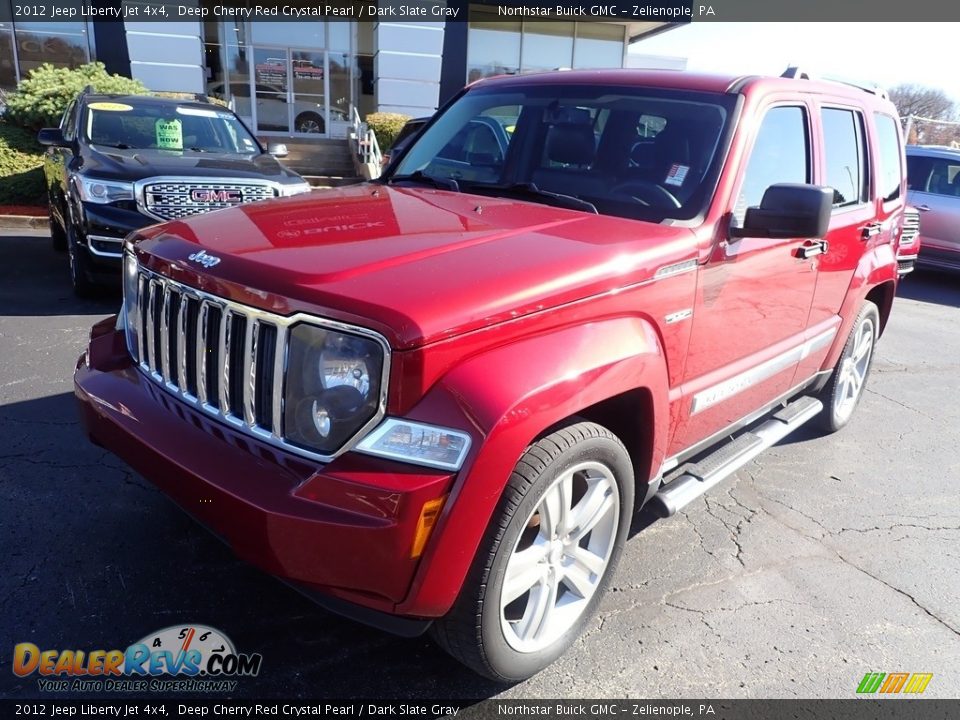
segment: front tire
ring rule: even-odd
[[[827,384],[819,394],[825,407],[818,420],[821,429],[828,433],[836,432],[848,424],[862,397],[872,364],[873,357],[880,326],[879,312],[877,306],[869,301],[865,301],[851,331],[839,360]]]
[[[532,676],[556,660],[577,638],[605,592],[621,555],[633,512],[634,480],[631,460],[621,441],[606,429],[594,423],[580,422],[555,431],[528,447],[512,473],[456,603],[446,616],[432,625],[433,636],[448,653],[478,673],[498,681],[518,681]]]
[[[76,230],[72,223],[68,227],[66,233],[67,246],[71,281],[74,292],[80,298],[91,298],[98,294],[100,287],[93,279],[91,265],[87,250],[80,245]]]
[[[52,246],[55,251],[62,252],[67,250],[67,236],[61,224],[55,220],[51,212],[48,218]]]

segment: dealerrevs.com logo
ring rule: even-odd
[[[13,649],[13,673],[20,677],[27,677],[37,673],[39,690],[47,692],[232,692],[237,686],[237,677],[252,677],[258,675],[263,659],[259,653],[247,654],[237,652],[232,642],[225,634],[214,628],[202,625],[182,625],[168,627],[147,636],[123,650],[73,650],[41,649],[33,643],[19,643]]]

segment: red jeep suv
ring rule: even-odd
[[[76,370],[76,390],[90,439],[118,454],[231,545],[238,556],[302,588],[341,613],[410,636],[429,628],[444,649],[478,672],[500,680],[528,677],[554,660],[576,639],[612,579],[634,512],[648,502],[666,517],[694,499],[804,422],[815,419],[828,432],[844,427],[857,405],[893,301],[906,188],[900,129],[895,108],[879,90],[816,80],[793,70],[780,77],[709,77],[680,72],[566,71],[491,79],[472,84],[435,116],[377,182],[314,195],[251,204],[151,227],[131,234],[124,247],[124,301],[120,316],[97,325]]]

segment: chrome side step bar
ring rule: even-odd
[[[697,463],[686,466],[681,475],[661,488],[651,500],[651,508],[662,517],[669,517],[738,470],[762,452],[820,413],[823,408],[821,400],[805,395],[792,402],[755,429],[740,435]]]

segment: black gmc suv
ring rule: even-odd
[[[281,165],[274,157],[286,155],[285,145],[272,146],[267,151],[233,112],[203,99],[183,100],[145,96],[95,95],[87,89],[67,107],[59,127],[40,130],[37,140],[48,148],[44,167],[48,191],[51,235],[55,249],[69,251],[72,284],[78,295],[91,294],[101,283],[119,283],[122,242],[127,233],[153,223],[175,219],[239,204],[310,191],[303,178]]]

